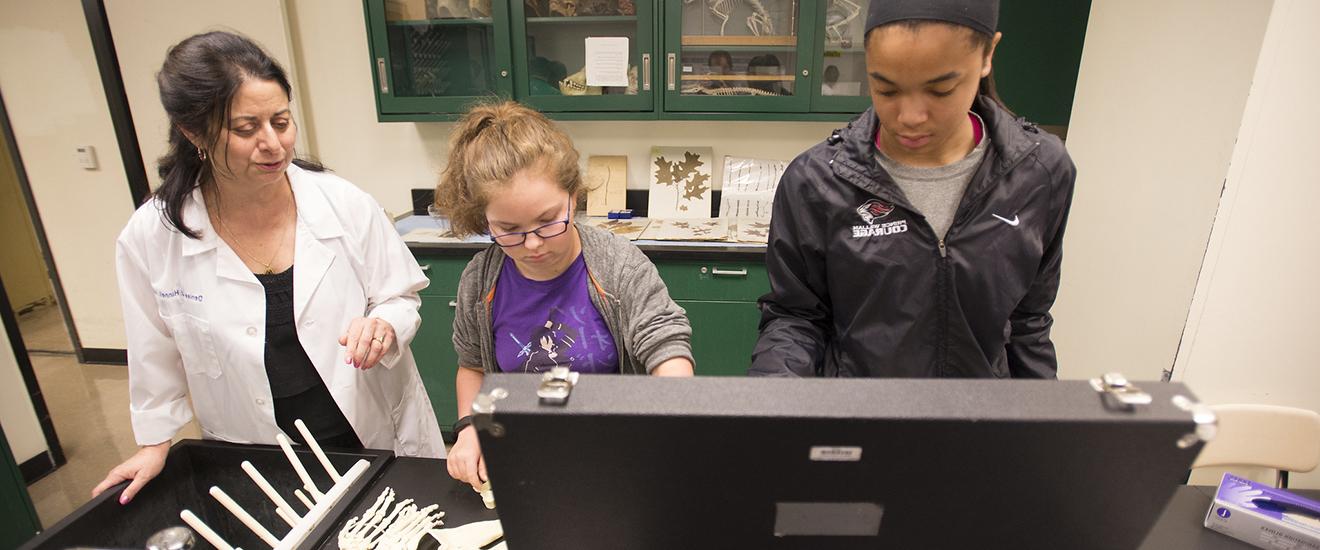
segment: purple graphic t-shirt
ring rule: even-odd
[[[608,327],[591,301],[585,262],[580,254],[566,271],[554,279],[547,281],[530,280],[522,275],[511,258],[506,257],[500,273],[492,306],[492,316],[497,362],[503,372],[544,372],[556,366],[567,366],[573,371],[585,373],[619,373],[619,363],[613,339]]]

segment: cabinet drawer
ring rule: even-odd
[[[674,300],[711,300],[753,302],[770,290],[764,264],[760,262],[712,262],[690,261],[658,261],[656,266]]]
[[[456,296],[458,282],[462,272],[470,260],[470,257],[434,257],[432,258],[418,258],[418,264],[430,281],[428,287],[422,290],[419,294],[431,296]]]

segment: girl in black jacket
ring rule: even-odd
[[[1057,294],[1063,237],[1076,171],[1060,141],[1010,113],[996,97],[991,76],[993,53],[1002,35],[996,31],[999,2],[984,0],[874,0],[867,20],[866,65],[873,107],[840,131],[795,159],[781,180],[774,207],[766,260],[772,291],[760,300],[763,316],[750,374],[776,376],[965,377],[1057,377],[1057,363],[1049,334],[1052,321],[1049,311]]]

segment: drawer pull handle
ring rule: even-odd
[[[430,270],[431,266],[428,264],[419,264],[419,269],[424,272],[428,272]]]
[[[643,65],[642,72],[642,83],[643,91],[651,91],[651,53],[644,53],[642,56]]]
[[[456,300],[452,300],[448,302],[448,306],[451,308],[456,308],[457,304]]]
[[[711,272],[713,276],[736,277],[745,277],[749,274],[746,268],[734,270],[724,270],[717,268],[712,268]]]

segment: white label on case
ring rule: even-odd
[[[862,454],[862,448],[854,446],[811,446],[809,457],[813,461],[844,462],[853,462],[860,461]]]

